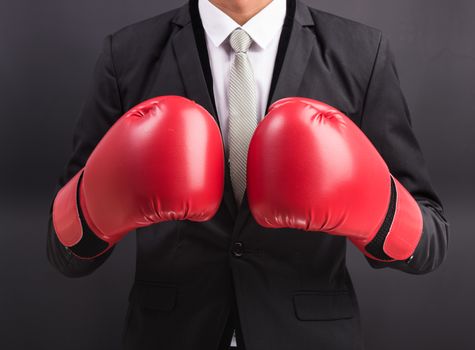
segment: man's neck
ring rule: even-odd
[[[255,15],[268,5],[273,0],[209,0],[211,3],[225,13],[240,25],[244,24]]]

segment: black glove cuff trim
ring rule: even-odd
[[[385,253],[383,247],[386,238],[392,225],[395,213],[397,198],[397,192],[395,183],[391,175],[391,190],[389,207],[382,225],[375,236],[371,242],[366,245],[365,250],[377,259],[389,261],[394,260]]]
[[[92,258],[106,251],[109,247],[109,243],[99,238],[89,227],[86,223],[80,204],[79,197],[79,190],[82,179],[84,172],[83,172],[80,177],[77,188],[76,199],[76,203],[83,231],[83,235],[80,241],[76,245],[69,247],[72,252],[79,257],[86,258]]]

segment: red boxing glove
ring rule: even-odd
[[[408,191],[391,175],[383,159],[361,130],[346,116],[334,108],[321,102],[304,98],[287,98],[275,102],[270,108],[268,114],[258,126],[250,143],[247,168],[247,192],[250,209],[257,222],[264,227],[275,228],[287,227],[313,231],[322,231],[330,234],[346,236],[366,255],[376,260],[405,260],[412,255],[421,237],[423,223],[420,208]]]
[[[53,204],[53,226],[62,244],[68,247],[76,245],[84,235],[79,212],[81,211],[88,227],[96,236],[111,246],[121,239],[126,233],[136,228],[171,220],[206,221],[213,217],[219,207],[222,197],[224,182],[224,158],[222,141],[219,127],[211,115],[203,108],[194,102],[180,96],[164,96],[150,99],[134,107],[119,119],[107,132],[91,154],[86,164],[58,193]]]

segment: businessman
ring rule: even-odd
[[[363,349],[357,302],[345,261],[347,240],[356,245],[374,268],[390,268],[413,274],[429,273],[443,262],[448,244],[448,226],[440,200],[432,187],[419,145],[415,137],[387,40],[379,30],[317,10],[297,0],[192,0],[181,7],[127,27],[107,37],[95,68],[91,90],[75,127],[73,151],[57,186],[51,210],[47,247],[49,261],[64,275],[74,277],[86,276],[101,266],[124,235],[135,229],[137,242],[137,263],[122,340],[125,349],[228,349],[235,332],[239,349],[256,350]],[[328,225],[328,212],[346,218]],[[320,124],[314,133],[307,133],[318,116]],[[306,213],[317,211],[326,215],[307,217]],[[333,146],[326,149],[321,140]]]

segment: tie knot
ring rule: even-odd
[[[243,30],[239,28],[233,31],[230,36],[230,44],[233,50],[237,53],[243,52],[243,53],[247,52],[252,42],[252,40],[250,36]]]

